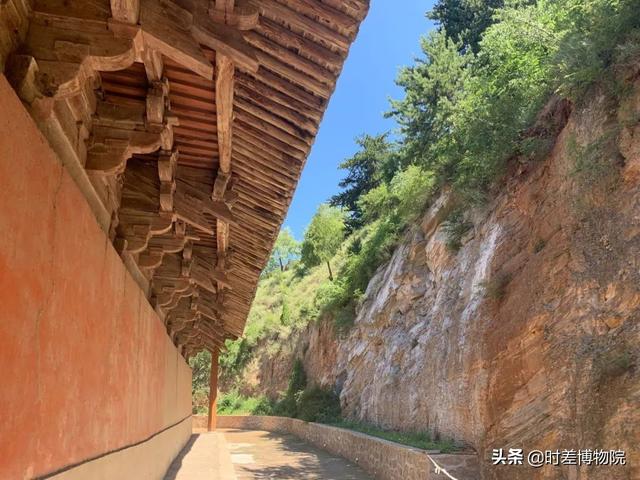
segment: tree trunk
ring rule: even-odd
[[[329,277],[330,281],[334,281],[333,276],[330,264],[328,260],[326,262],[328,269],[329,273]]]
[[[281,272],[284,272],[285,269],[284,268],[283,261],[282,263],[282,259],[279,255],[278,257],[279,263],[280,264]]]

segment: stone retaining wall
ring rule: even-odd
[[[480,479],[477,456],[467,454],[445,454],[413,448],[345,429],[283,417],[261,416],[218,416],[218,428],[227,428],[261,430],[293,434],[307,442],[356,463],[379,480],[441,480],[449,478],[443,473],[435,473],[436,469],[433,462],[458,480],[476,480]],[[199,425],[199,420],[194,417],[194,426]]]

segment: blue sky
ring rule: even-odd
[[[291,228],[296,238],[301,239],[304,231],[319,204],[325,201],[338,190],[338,183],[345,173],[337,168],[342,160],[353,155],[356,150],[355,138],[363,133],[377,134],[396,128],[392,120],[382,118],[389,107],[388,98],[402,98],[402,91],[394,83],[399,67],[412,64],[413,59],[420,54],[419,38],[433,27],[424,14],[433,7],[433,0],[372,0],[369,13],[351,50],[322,123],[296,192],[284,225]]]

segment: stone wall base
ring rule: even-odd
[[[74,467],[69,468],[57,474],[40,477],[41,479],[64,480],[112,480],[116,479],[159,480],[163,478],[173,459],[177,456],[188,441],[192,433],[191,417],[137,444],[104,455],[94,459],[90,459]]]
[[[457,480],[478,480],[480,476],[477,456],[466,454],[445,454],[413,448],[345,429],[283,417],[261,416],[218,416],[218,428],[261,430],[292,434],[313,445],[357,464],[377,479],[382,480],[442,480],[453,477]],[[202,422],[198,417],[194,417],[194,426],[198,426]],[[437,467],[445,470],[451,477],[442,472],[436,473]]]

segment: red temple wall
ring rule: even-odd
[[[0,75],[0,343],[0,479],[20,479],[41,476],[119,449],[132,454],[145,443],[163,441],[165,446],[156,446],[157,462],[167,465],[187,439],[190,431],[191,395],[191,370],[173,346],[162,324],[99,226],[82,194],[57,158],[4,77]],[[139,469],[144,461],[138,451]]]

